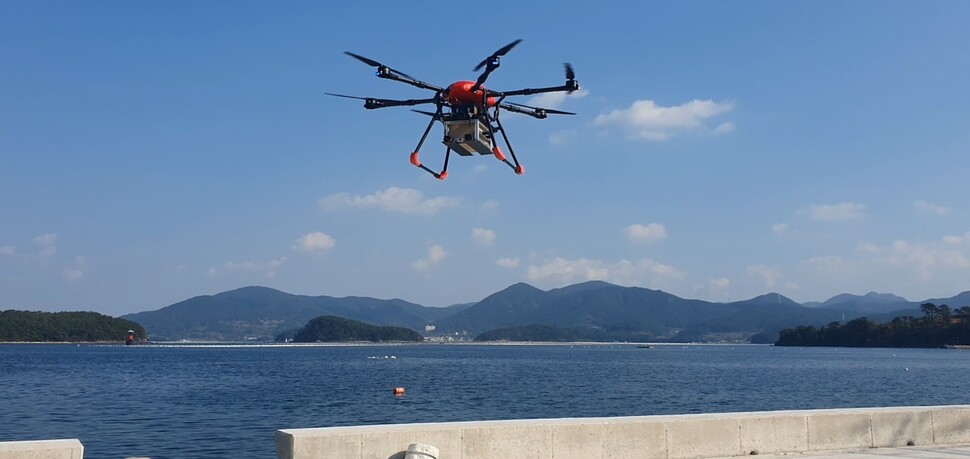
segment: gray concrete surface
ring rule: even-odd
[[[940,448],[970,444],[970,406],[870,408],[603,418],[550,419],[411,424],[278,430],[276,435],[277,455],[280,459],[322,458],[345,459],[397,459],[410,443],[430,444],[440,448],[442,458],[471,459],[515,458],[520,459],[678,459],[713,458],[779,454],[854,450],[875,454],[891,453],[896,450],[871,449],[880,447],[897,448],[911,443],[920,448],[933,447]],[[961,450],[932,449],[930,454],[946,451],[947,456],[911,456],[916,457],[955,457]],[[911,454],[921,453],[919,449],[908,449]]]
[[[83,459],[83,447],[79,440],[75,439],[61,439],[59,440],[22,441],[0,442],[0,459]]]
[[[914,447],[886,448],[873,448],[862,450],[809,453],[794,453],[750,456],[761,459],[882,459],[892,458],[953,459],[970,458],[970,446],[952,447],[934,447],[930,446],[924,447],[912,446]]]

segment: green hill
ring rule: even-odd
[[[137,341],[145,341],[147,337],[145,329],[137,323],[92,312],[42,312],[8,310],[0,312],[0,342],[124,342],[129,330],[134,330]]]
[[[310,320],[305,327],[296,332],[293,341],[298,342],[341,342],[364,341],[378,342],[399,341],[419,342],[424,339],[420,334],[408,328],[391,326],[377,326],[358,321],[332,316],[322,316]]]
[[[271,340],[282,332],[301,327],[313,318],[324,315],[333,315],[380,325],[389,325],[420,329],[431,322],[468,306],[463,305],[446,308],[425,307],[398,299],[386,300],[363,297],[347,297],[311,296],[295,295],[264,287],[246,287],[214,295],[198,296],[157,310],[126,315],[122,317],[143,324],[155,340],[195,339],[202,340]]]

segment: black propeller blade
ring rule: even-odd
[[[573,69],[570,63],[564,63],[565,73],[567,81],[570,80],[574,80],[575,78],[575,74]]]
[[[576,113],[544,108],[531,106],[527,105],[510,102],[504,102],[503,105],[506,104],[524,108],[534,110],[534,111],[549,114],[575,115]]]
[[[434,118],[440,118],[440,117],[437,113],[425,111],[413,109],[410,111],[433,117]]]
[[[389,67],[378,62],[363,56],[347,51],[344,53],[355,58],[360,61],[368,65],[380,69],[378,70],[385,69],[392,72],[410,79],[414,79],[415,78],[395,69]]]
[[[365,100],[372,99],[370,98],[355,96],[346,95],[333,93],[324,93],[327,95],[345,98],[356,99],[361,100]]]
[[[364,107],[368,109],[372,109],[399,106],[410,106],[437,102],[437,98],[400,100],[375,98],[354,96],[332,93],[324,93],[327,95],[351,99],[364,100]]]
[[[521,39],[517,39],[511,43],[501,48],[484,60],[479,63],[473,70],[475,71],[479,71],[489,63],[506,54],[518,44],[523,40]]]
[[[519,39],[501,48],[477,65],[474,70],[477,71],[485,66],[485,70],[478,78],[472,89],[473,92],[478,90],[484,83],[492,72],[500,66],[500,57],[503,56],[523,40]]]

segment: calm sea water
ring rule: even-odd
[[[88,459],[145,456],[154,458],[275,457],[274,435],[275,429],[370,424],[529,418],[612,416],[820,408],[952,404],[970,404],[965,382],[970,374],[970,351],[890,349],[780,348],[765,346],[661,346],[641,350],[632,345],[594,346],[508,346],[430,345],[339,347],[259,347],[0,345],[0,440],[80,438]],[[395,386],[406,387],[405,397],[391,395]]]

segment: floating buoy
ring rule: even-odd
[[[405,395],[405,388],[403,387],[395,387],[393,390],[393,394],[396,396],[401,396]]]

